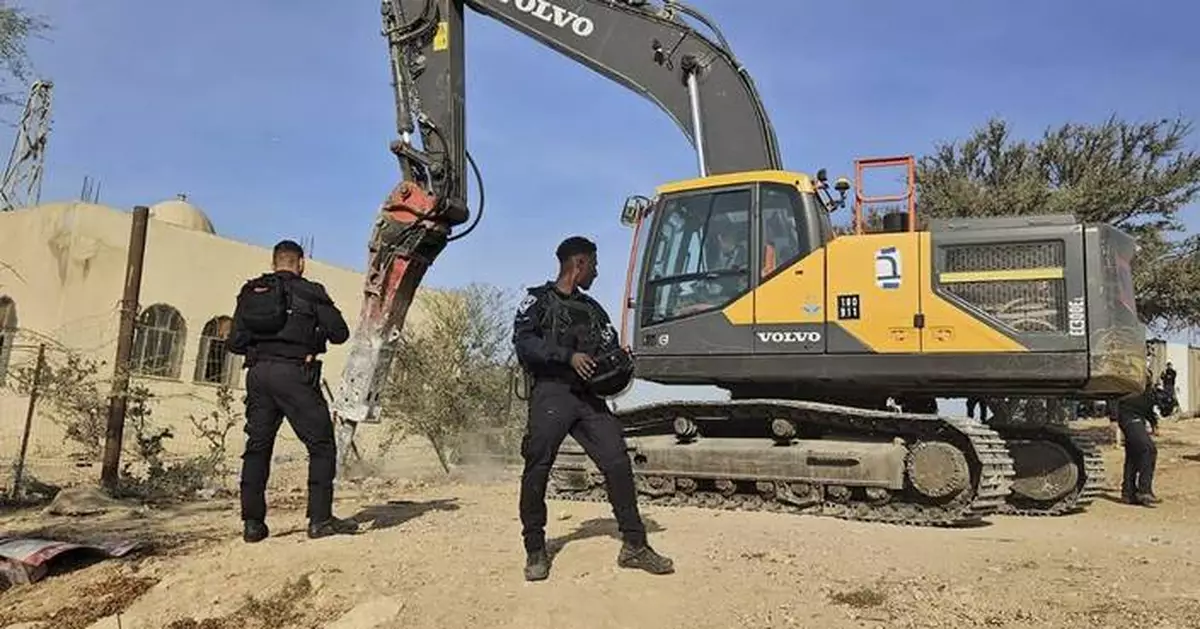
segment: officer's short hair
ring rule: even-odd
[[[579,236],[573,236],[567,238],[560,243],[556,250],[556,257],[560,263],[564,263],[571,258],[577,255],[595,255],[597,250],[595,243],[585,237]]]
[[[304,256],[304,252],[302,248],[299,244],[292,240],[285,239],[276,244],[273,249],[273,264],[277,266],[297,264]]]

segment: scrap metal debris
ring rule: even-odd
[[[76,543],[34,538],[0,538],[0,579],[6,580],[12,585],[33,583],[44,577],[48,571],[52,560],[70,552],[86,552],[97,553],[106,558],[122,557],[144,545],[139,541],[119,541],[88,543]]]

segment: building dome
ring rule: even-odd
[[[154,219],[186,229],[208,233],[215,234],[214,226],[204,212],[197,207],[186,201],[186,195],[181,194],[175,199],[159,202],[149,208],[149,216]]]

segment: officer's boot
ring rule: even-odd
[[[310,522],[307,533],[310,539],[315,539],[332,535],[336,535],[340,534],[345,535],[354,534],[358,532],[358,524],[353,520],[347,519],[343,519],[331,516],[331,517],[322,522]]]
[[[534,551],[528,551],[526,563],[524,570],[524,576],[526,581],[536,581],[545,580],[548,576],[550,565],[549,557],[546,549],[542,549]]]
[[[625,568],[637,568],[653,574],[662,575],[674,573],[673,561],[655,551],[647,544],[640,544],[636,545],[626,541],[622,547],[617,560],[619,566]]]
[[[269,530],[265,522],[257,520],[245,520],[244,525],[243,539],[246,543],[255,543],[261,541],[269,536]]]

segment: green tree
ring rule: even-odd
[[[512,296],[505,290],[487,285],[473,284],[463,289],[424,293],[421,303],[422,318],[412,317],[398,344],[389,381],[381,397],[381,414],[389,430],[385,450],[395,438],[411,435],[423,437],[431,444],[445,472],[459,461],[465,436],[482,433],[498,435],[504,448],[510,448],[524,410],[510,395],[515,360],[511,353]]]
[[[27,44],[30,38],[37,36],[50,28],[49,23],[43,18],[32,14],[20,6],[12,6],[4,0],[0,0],[0,65],[3,69],[4,76],[0,78],[0,105],[23,104],[25,97],[24,89],[13,90],[10,86],[13,81],[24,86],[29,77],[30,61],[27,50]]]
[[[1200,235],[1188,235],[1181,217],[1200,192],[1200,156],[1184,147],[1192,125],[1181,119],[1131,123],[1113,117],[1100,124],[1067,124],[1047,129],[1037,141],[1014,139],[1007,123],[993,118],[962,141],[938,144],[932,153],[919,159],[917,171],[919,214],[923,217],[970,217],[1067,213],[1085,222],[1106,222],[1127,231],[1137,239],[1140,249],[1133,266],[1139,313],[1144,323],[1153,328],[1171,330],[1200,325]]]

